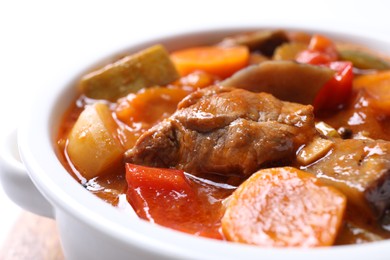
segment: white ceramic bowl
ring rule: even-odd
[[[56,219],[59,229],[64,253],[67,259],[302,259],[355,259],[388,259],[390,254],[390,241],[377,242],[362,245],[342,246],[312,249],[287,249],[264,248],[196,237],[145,222],[130,214],[125,214],[102,201],[78,184],[62,166],[54,151],[54,145],[60,119],[76,95],[74,85],[85,70],[76,75],[69,75],[66,81],[61,81],[56,85],[47,86],[41,99],[36,101],[28,118],[18,131],[17,140],[14,133],[1,145],[1,178],[7,194],[21,206],[33,212]],[[175,35],[138,44],[129,43],[130,48],[119,53],[132,52],[156,43],[162,43],[171,50],[193,45],[212,43],[224,36],[256,28],[235,28],[193,32],[183,35]],[[319,31],[335,39],[363,44],[375,50],[390,54],[390,42],[365,38],[364,36],[350,35]],[[119,52],[104,56],[109,57]],[[19,150],[15,149],[18,143]],[[19,159],[19,152],[22,163]]]

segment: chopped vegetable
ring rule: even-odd
[[[226,47],[212,46],[204,46],[200,47],[194,47],[173,52],[171,55],[173,61],[181,75],[186,75],[197,70],[201,70],[225,78],[231,75],[235,72],[241,69],[247,65],[249,60],[249,51],[247,47],[243,46]]]
[[[316,112],[322,110],[335,110],[340,108],[347,103],[350,97],[352,92],[353,72],[353,67],[351,62],[344,62],[339,61],[335,62],[332,62],[327,65],[336,72],[335,76],[328,81],[319,91],[316,96],[313,103]]]
[[[360,50],[349,50],[345,49],[347,50],[341,50],[339,51],[340,55],[340,58],[343,60],[349,61],[353,63],[354,67],[361,69],[387,70],[390,69],[390,64],[381,58]]]
[[[318,122],[316,122],[315,125],[316,130],[322,135],[327,137],[334,138],[341,138],[341,137],[337,130],[329,125],[322,121]]]
[[[295,60],[298,54],[306,49],[307,49],[307,44],[306,44],[299,42],[292,42],[288,43],[285,43],[276,48],[273,57],[274,60]]]
[[[241,34],[223,39],[221,43],[218,44],[221,46],[236,46],[240,45],[248,47],[251,52],[259,52],[264,55],[270,57],[273,55],[275,48],[284,43],[289,41],[287,34],[282,30],[268,31],[270,30],[260,30],[262,31],[248,32],[250,33]]]
[[[311,40],[307,50],[303,51],[297,55],[296,61],[303,63],[328,67],[336,72],[333,78],[332,78],[318,91],[313,103],[316,112],[324,110],[337,110],[344,106],[348,101],[351,95],[352,90],[353,72],[353,67],[351,62],[341,61],[337,61],[339,55],[336,46],[332,41],[325,37],[320,35],[314,35]]]
[[[287,35],[290,42],[297,42],[302,43],[307,45],[309,44],[312,37],[312,35],[306,32],[300,31],[287,31]]]
[[[132,55],[127,56],[98,70],[85,75],[81,80],[79,86],[82,92],[88,97],[96,99],[104,99],[113,101],[130,93],[136,92],[142,88],[158,85],[165,85],[177,79],[179,76],[167,52],[163,46],[156,45]]]
[[[312,104],[316,95],[326,82],[328,82],[334,76],[334,71],[328,68],[305,64],[301,64],[291,61],[267,61],[259,64],[250,66],[236,73],[231,77],[219,83],[224,86],[228,86],[246,89],[255,92],[266,92],[271,94],[280,99],[287,101],[296,102],[304,104]]]
[[[376,74],[368,75],[361,76],[354,81],[354,88],[359,89],[364,88],[368,92],[372,99],[371,98],[370,104],[374,107],[385,113],[390,114],[390,71],[383,71],[385,72],[380,72]]]
[[[195,195],[189,183],[185,177],[184,172],[179,170],[147,167],[131,164],[126,164],[126,178],[128,185],[127,197],[137,214],[144,219],[150,220],[154,222],[154,217],[159,214],[171,217],[170,222],[181,215],[180,209],[184,208],[186,203],[190,203],[194,199]],[[158,200],[158,196],[164,198],[163,200]]]
[[[267,57],[259,53],[251,53],[250,56],[249,60],[249,64],[248,65],[260,64],[261,63],[265,61],[269,61],[270,59]]]
[[[207,204],[199,199],[197,194],[189,181],[181,170],[156,168],[142,166],[126,163],[126,179],[128,184],[127,199],[139,217],[161,225],[193,234],[222,239],[219,229],[218,223],[221,216],[220,207],[217,206],[213,208],[207,209]]]
[[[74,166],[84,178],[89,179],[105,173],[105,171],[115,167],[121,164],[121,160],[123,156],[124,149],[116,136],[116,132],[117,126],[108,107],[103,103],[95,103],[94,105],[86,107],[79,117],[72,129],[68,138],[67,153]]]
[[[232,195],[228,203],[222,222],[223,231],[228,240],[268,247],[308,247],[329,246],[333,244],[342,221],[346,205],[346,199],[344,195],[334,188],[322,185],[313,175],[290,167],[272,168],[258,171],[242,184],[238,188]]]
[[[320,35],[313,35],[309,44],[308,49],[298,54],[296,60],[301,63],[306,63],[315,65],[319,65],[338,60],[338,52],[336,46],[332,41],[325,37]]]
[[[194,72],[189,74],[181,78],[172,84],[175,86],[177,86],[181,88],[191,92],[201,88],[204,88],[213,85],[217,79],[217,77],[209,73],[202,71],[196,71]]]
[[[117,107],[116,112],[118,119],[129,124],[132,122],[141,122],[146,123],[148,127],[157,122],[171,115],[176,109],[178,103],[189,93],[182,88],[172,88],[154,87],[152,88],[148,88],[141,91],[135,95],[131,95],[124,99],[120,100],[119,106]]]
[[[312,163],[321,158],[329,152],[333,146],[333,142],[327,139],[318,136],[313,138],[312,142],[311,142],[305,146],[300,150],[299,151],[297,155],[297,162],[304,166],[308,165]]]

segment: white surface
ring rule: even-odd
[[[39,0],[33,1],[0,1],[0,90],[0,113],[1,117],[0,138],[19,123],[39,89],[42,82],[49,83],[66,74],[68,69],[79,65],[80,60],[94,61],[109,49],[114,51],[122,48],[133,41],[167,33],[194,28],[223,25],[247,24],[270,25],[274,23],[278,25],[304,25],[316,28],[334,28],[340,31],[348,31],[363,32],[369,36],[390,37],[390,28],[388,20],[388,10],[390,10],[390,2],[377,0],[365,1],[298,1],[276,1],[206,1],[202,0],[194,1],[99,1],[64,1],[60,2]],[[0,249],[4,239],[20,210],[5,197],[4,193],[0,190]]]

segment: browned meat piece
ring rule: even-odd
[[[390,205],[390,142],[378,140],[378,141],[371,140],[353,139],[348,140],[336,139],[333,148],[325,157],[304,169],[315,174],[326,183],[337,188],[347,196],[350,203],[356,207],[366,212],[374,219],[381,217]]]
[[[175,167],[194,174],[201,173],[214,173],[228,175],[248,176],[263,166],[276,163],[280,165],[294,158],[297,148],[312,138],[315,133],[313,110],[311,106],[306,106],[294,103],[283,102],[266,93],[253,93],[245,90],[218,86],[213,86],[196,92],[190,95],[179,104],[178,109],[172,116],[144,133],[138,140],[134,148],[127,151],[126,156],[128,162],[157,167]]]

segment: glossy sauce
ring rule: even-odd
[[[333,127],[339,130],[340,133],[345,132],[345,130],[349,131],[348,138],[355,137],[364,137],[376,139],[390,140],[390,118],[385,114],[379,111],[373,109],[370,103],[372,99],[364,89],[356,90],[355,91],[347,108],[331,116],[320,118],[319,119],[324,121]]]
[[[115,103],[107,102],[119,127],[118,134],[122,144],[126,147],[130,148],[141,134],[149,128],[171,115],[176,109],[177,104],[183,97],[199,88],[213,84],[218,79],[213,76],[202,72],[196,72],[180,79],[171,86],[141,90],[136,94],[131,94]],[[110,170],[107,174],[93,178],[88,181],[82,177],[69,159],[66,153],[67,137],[72,128],[85,106],[97,102],[84,96],[80,96],[67,111],[63,119],[57,140],[57,152],[63,164],[69,173],[82,185],[89,191],[106,202],[129,214],[133,209],[127,200],[126,195],[128,185],[126,181],[124,164],[119,167]],[[217,239],[224,239],[220,229],[221,225],[220,220],[223,214],[222,202],[232,193],[235,187],[226,183],[232,181],[222,177],[214,176],[197,177],[188,173],[184,174],[197,195],[200,211],[195,213],[195,218],[185,220],[185,225],[177,226],[170,222],[164,222],[164,218],[146,219],[150,221],[189,233]],[[133,117],[121,118],[122,112],[135,107],[138,109]],[[192,214],[190,206],[187,213]],[[132,102],[131,107],[129,108],[128,102]]]

